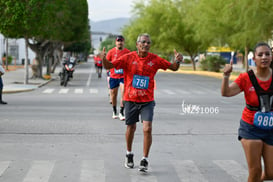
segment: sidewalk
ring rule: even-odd
[[[29,74],[28,84],[24,84],[25,78],[25,74],[26,70],[25,70],[24,66],[14,66],[10,65],[9,67],[9,71],[5,71],[7,72],[2,76],[3,84],[4,84],[3,93],[13,93],[30,91],[34,90],[46,84],[52,80],[57,79],[58,75],[59,72],[61,68],[58,66],[56,67],[55,72],[56,73],[51,74],[51,79],[48,80],[39,78],[33,79],[31,78],[32,74],[32,70],[31,67],[28,68]],[[45,69],[47,68],[43,68],[43,71],[47,70]]]

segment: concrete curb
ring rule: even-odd
[[[42,83],[32,84],[12,84],[5,86],[4,85],[3,92],[3,93],[8,94],[14,93],[27,92],[32,91],[45,85],[54,80],[56,79],[54,78],[47,80],[46,81]]]
[[[182,74],[186,74],[197,75],[211,77],[221,79],[223,78],[223,73],[212,72],[204,71],[187,71],[179,69],[178,71],[173,71],[169,70],[163,71],[165,70],[160,70],[160,72],[176,73],[177,75],[177,73]],[[229,80],[232,81],[233,81],[239,76],[235,75],[231,75]]]

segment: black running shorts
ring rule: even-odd
[[[154,112],[155,102],[153,101],[149,102],[139,103],[128,101],[124,101],[125,115],[125,123],[126,125],[130,125],[134,124],[139,121],[139,114],[141,117],[141,121],[148,121],[152,122],[153,120],[153,116]]]

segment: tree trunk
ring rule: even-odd
[[[39,78],[43,78],[42,75],[42,71],[43,61],[45,56],[47,52],[48,46],[50,42],[48,41],[38,41],[40,42],[32,43],[28,43],[29,47],[36,53],[37,63],[38,72],[37,74]]]
[[[246,72],[247,72],[249,68],[248,61],[248,48],[249,47],[245,46],[245,57],[244,55],[245,68]]]
[[[60,65],[61,60],[63,56],[62,46],[61,44],[54,50],[54,54],[53,58],[54,56],[54,61],[52,66],[51,73],[54,73],[56,68],[59,63]]]
[[[196,67],[195,60],[193,59],[191,59],[194,72],[195,70],[196,72]]]

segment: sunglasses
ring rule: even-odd
[[[123,39],[118,39],[115,41],[119,42],[123,42]]]
[[[149,41],[141,40],[143,41],[137,41],[140,42],[142,44],[143,44],[147,43],[148,45],[152,43]]]

